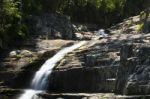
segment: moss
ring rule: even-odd
[[[135,30],[138,32],[141,32],[144,26],[144,23],[141,23],[137,25],[136,26]]]
[[[146,17],[146,13],[143,11],[141,12],[140,13],[140,19],[142,22],[145,18]]]
[[[29,59],[29,63],[33,63],[36,59],[38,59],[36,56],[34,57],[30,57]]]
[[[23,56],[18,54],[17,56],[16,54],[16,59],[19,59],[23,57]]]

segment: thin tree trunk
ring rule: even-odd
[[[146,8],[145,14],[146,12],[146,16],[144,20],[144,25],[143,32],[146,33],[150,32],[149,30],[150,24],[148,21],[149,21],[150,8],[150,6],[147,10]]]
[[[3,46],[3,44],[1,43],[3,43],[2,39],[3,31],[3,0],[0,0],[0,48],[4,47]]]

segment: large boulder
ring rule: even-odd
[[[116,93],[121,94],[123,94],[125,84],[128,77],[128,73],[131,69],[130,64],[129,66],[130,62],[128,60],[129,57],[130,59],[133,53],[132,48],[134,47],[131,45],[125,45],[123,46],[122,47],[120,53],[120,65],[118,69],[117,76],[116,89],[115,88]]]
[[[33,16],[32,19],[33,22],[32,31],[34,31],[36,35],[45,35],[47,39],[53,39],[57,38],[66,39],[75,39],[74,29],[73,28],[72,24],[67,16],[60,15],[56,14],[45,14],[41,16]]]
[[[127,82],[125,88],[125,94],[142,94],[147,95],[145,94],[150,94],[150,46],[148,45],[144,45],[146,46],[143,46],[137,49],[139,51],[137,51],[135,56],[137,57],[138,63],[136,63],[136,67],[134,69],[133,73],[130,75],[129,76],[127,80]]]
[[[130,45],[123,46],[121,52],[120,67],[117,74],[116,92],[116,93],[120,94],[135,95],[145,95],[150,94],[150,61],[150,45],[146,44],[135,44],[128,46]]]

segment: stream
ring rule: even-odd
[[[76,49],[87,43],[86,41],[80,41],[80,42],[69,47],[64,48],[57,53],[51,58],[47,60],[35,74],[33,78],[31,83],[30,84],[30,88],[23,91],[25,92],[17,99],[33,99],[36,94],[42,93],[46,91],[48,86],[48,79],[50,76],[54,67],[56,66],[59,61],[61,61],[61,59],[63,59],[67,53],[71,52]]]

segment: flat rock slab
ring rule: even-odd
[[[40,94],[34,97],[37,97],[35,98],[39,97],[41,99],[149,99],[150,97],[150,95],[147,95],[143,96],[145,95],[140,95],[126,96],[116,95],[112,93],[56,93],[54,94]]]

